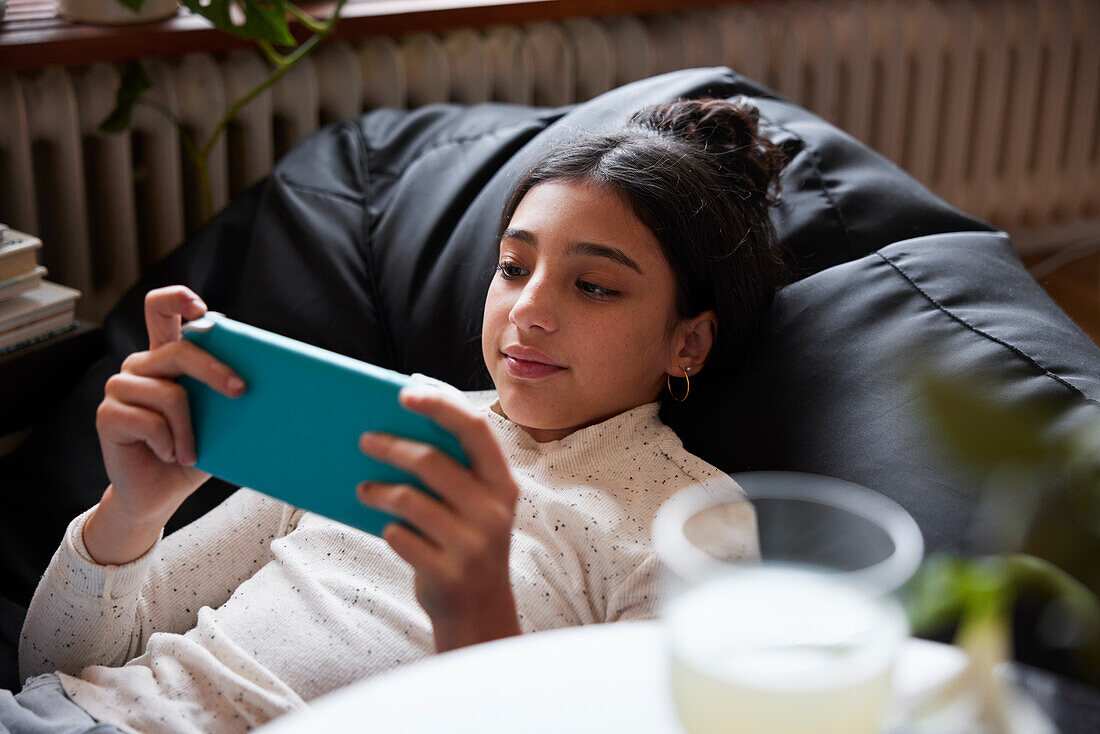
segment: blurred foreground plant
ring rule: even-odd
[[[100,125],[100,131],[111,133],[123,132],[129,126],[134,108],[138,103],[153,108],[170,119],[178,130],[183,148],[195,169],[202,189],[202,221],[213,215],[213,199],[209,171],[209,156],[217,140],[229,124],[243,108],[276,82],[328,37],[333,31],[346,0],[337,0],[332,15],[324,20],[317,20],[289,0],[179,0],[183,6],[208,20],[218,29],[247,40],[254,40],[272,67],[270,73],[260,84],[230,105],[207,138],[199,141],[168,107],[156,101],[144,99],[142,94],[154,86],[140,60],[130,60],[125,67],[113,110]],[[300,44],[289,28],[291,16],[313,34]],[[145,0],[117,0],[121,4],[136,11]],[[294,49],[283,54],[276,47]]]
[[[945,450],[982,480],[984,525],[976,542],[998,555],[971,558],[955,555],[930,556],[907,589],[907,609],[916,632],[929,632],[957,624],[955,643],[967,652],[971,662],[964,683],[978,697],[983,725],[994,732],[1011,732],[1005,689],[993,671],[1012,657],[1012,611],[1019,595],[1040,596],[1047,602],[1045,617],[1052,620],[1061,646],[1079,648],[1088,665],[1087,675],[1095,685],[1100,678],[1100,509],[1100,411],[1072,426],[1065,425],[1066,406],[1035,400],[1011,402],[995,398],[995,384],[961,380],[926,369],[917,379],[931,423]]]
[[[962,684],[978,698],[982,726],[997,733],[1012,731],[1005,685],[997,675],[997,668],[1012,659],[1012,614],[1014,603],[1020,594],[1039,592],[1049,599],[1060,622],[1074,630],[1073,639],[1080,643],[1095,636],[1100,628],[1100,603],[1094,593],[1061,569],[1039,558],[1024,554],[1006,554],[977,558],[940,554],[927,559],[907,590],[907,611],[915,632],[939,630],[957,623],[954,643],[966,652],[971,662]]]

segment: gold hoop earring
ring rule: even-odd
[[[666,382],[670,395],[678,402],[685,402],[690,392],[690,385],[689,374],[691,370],[691,366],[686,366],[684,369],[685,373],[684,377],[686,384],[686,389],[683,398],[677,398],[671,387],[670,380],[671,375],[666,375]]]

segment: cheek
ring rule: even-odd
[[[491,286],[486,298],[482,324],[482,342],[483,356],[488,363],[490,356],[494,355],[499,343],[499,337],[502,327],[507,321],[507,311],[498,292],[497,293],[495,283]]]
[[[587,325],[585,343],[589,364],[609,376],[629,374],[648,375],[654,371],[664,369],[665,323],[663,314],[635,312],[616,319],[598,319]]]
[[[507,322],[510,305],[494,279],[490,287],[486,297],[483,321],[483,329],[487,332],[491,328],[499,328],[500,324]]]

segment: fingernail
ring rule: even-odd
[[[405,386],[400,391],[399,396],[407,399],[411,399],[415,400],[430,396],[434,392],[429,388],[425,388],[418,386]]]
[[[228,389],[233,392],[237,392],[242,391],[245,387],[245,383],[241,378],[237,377],[230,377],[227,382]]]

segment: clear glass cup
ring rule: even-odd
[[[668,647],[672,695],[682,723],[691,734],[879,734],[886,718],[892,668],[909,633],[904,614],[892,594],[915,573],[924,551],[918,525],[902,507],[870,489],[831,477],[789,472],[754,472],[734,475],[746,495],[716,496],[714,489],[700,485],[681,491],[661,508],[654,523],[654,540],[663,563],[671,570],[671,586],[662,614]]]

